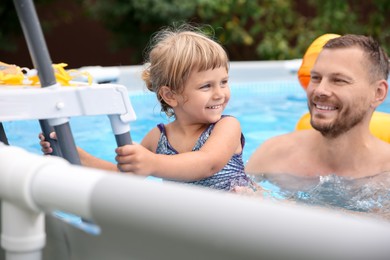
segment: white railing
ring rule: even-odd
[[[0,149],[0,197],[3,201],[2,216],[2,246],[6,250],[7,260],[40,259],[42,249],[45,244],[44,213],[48,214],[56,210],[66,211],[91,220],[101,227],[101,234],[97,236],[90,235],[69,227],[64,230],[69,239],[67,249],[71,251],[71,259],[252,259],[388,259],[390,255],[390,224],[379,221],[337,212],[269,201],[173,183],[160,183],[146,180],[135,176],[101,171],[72,165],[60,158],[31,154],[19,148],[2,145]]]
[[[114,115],[118,117],[117,122],[113,128],[114,132],[118,129],[124,128],[129,132],[129,122],[135,120],[136,116],[128,96],[128,92],[125,86],[114,84],[94,84],[90,85],[83,85],[68,87],[63,87],[57,86],[44,88],[40,88],[28,86],[0,86],[0,122],[20,120],[48,119],[51,125],[56,125],[59,119],[77,116],[104,115]]]

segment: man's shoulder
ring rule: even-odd
[[[251,156],[246,166],[247,171],[251,173],[262,173],[266,172],[270,173],[277,172],[284,172],[285,168],[289,168],[304,151],[307,142],[307,138],[310,134],[307,129],[303,131],[297,131],[273,137],[265,141]]]
[[[386,165],[385,168],[387,168],[390,172],[390,143],[388,143],[382,140],[381,140],[377,142],[377,145],[375,145],[375,148],[372,153],[375,157],[382,161],[382,165]]]
[[[296,131],[276,136],[269,139],[265,141],[262,145],[267,147],[270,148],[280,149],[284,150],[285,149],[290,149],[287,147],[292,146],[294,146],[298,144],[302,144],[307,142],[309,140],[310,132],[312,132],[312,130],[299,130],[301,131]]]

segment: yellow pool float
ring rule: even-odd
[[[390,114],[382,112],[376,111],[375,111],[371,119],[370,123],[369,128],[372,134],[378,138],[389,143],[390,143]],[[299,119],[299,120],[296,126],[296,130],[299,130],[312,129],[312,127],[310,123],[310,114],[309,112],[305,114]]]
[[[298,71],[298,78],[301,85],[304,89],[306,89],[309,83],[310,79],[310,71],[312,68],[316,60],[318,55],[328,40],[339,37],[341,36],[337,34],[324,34],[313,41],[306,51],[302,60],[302,63]]]

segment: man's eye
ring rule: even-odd
[[[332,80],[334,81],[333,82],[337,83],[338,84],[343,84],[347,83],[347,81],[343,79],[336,78]]]
[[[322,79],[318,76],[314,75],[310,77],[310,80],[313,82],[318,82]]]

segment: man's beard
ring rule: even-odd
[[[352,112],[348,109],[333,121],[329,123],[319,123],[311,117],[310,122],[313,128],[320,132],[324,137],[329,138],[336,138],[343,134],[347,132],[361,122],[362,122],[367,112],[362,109],[358,111]]]

